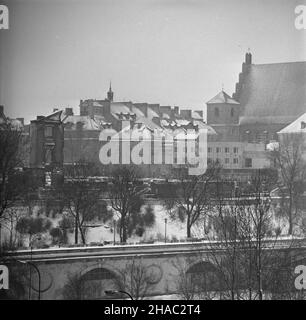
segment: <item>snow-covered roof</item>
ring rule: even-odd
[[[294,121],[284,128],[278,132],[278,134],[291,133],[306,133],[306,113],[305,113],[302,115]],[[306,107],[305,108],[306,110]]]

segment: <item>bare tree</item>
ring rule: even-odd
[[[20,129],[13,125],[9,119],[5,118],[4,117],[4,121],[0,123],[0,191],[0,219],[7,208],[11,206],[19,195],[21,190],[18,181],[18,176],[15,168],[22,166],[21,155],[21,151],[22,133]]]
[[[216,237],[212,238],[211,245],[210,256],[223,279],[225,286],[225,291],[229,292],[230,299],[263,299],[263,283],[267,283],[267,276],[271,267],[272,258],[275,254],[275,250],[277,238],[274,230],[271,206],[270,192],[275,185],[275,173],[268,170],[259,170],[250,183],[247,191],[248,195],[244,196],[245,190],[241,190],[234,198],[224,197],[222,190],[224,183],[218,180],[216,191],[215,203],[215,212],[212,213],[213,224]],[[278,260],[274,260],[274,266],[276,261],[281,262],[281,256]]]
[[[155,277],[154,273],[149,271],[149,270],[145,265],[141,258],[133,258],[133,260],[126,263],[125,268],[120,273],[120,277],[117,281],[117,285],[121,291],[127,292],[132,296],[134,300],[141,300],[145,298],[148,294],[154,287],[155,283],[154,279]]]
[[[112,209],[119,215],[119,226],[120,242],[125,243],[132,229],[133,231],[136,226],[134,222],[138,219],[142,219],[141,215],[139,215],[141,207],[144,203],[142,195],[143,196],[145,189],[141,184],[134,168],[122,166],[114,170],[112,176],[113,176],[112,183],[109,189],[109,196],[111,204]]]
[[[62,291],[63,299],[66,300],[82,300],[84,292],[84,282],[82,278],[78,273],[74,274],[68,273],[67,278],[67,280],[63,288],[63,293]]]
[[[32,249],[32,241],[34,236],[36,235],[40,235],[46,232],[51,228],[52,224],[50,220],[46,218],[40,217],[22,216],[18,221],[15,228],[17,232],[18,232],[23,235],[28,235],[29,237],[29,245]]]
[[[288,234],[292,235],[294,231],[294,225],[297,224],[299,207],[298,206],[300,197],[303,192],[306,173],[306,164],[305,159],[303,156],[303,149],[305,144],[304,137],[300,134],[283,134],[280,140],[279,147],[273,150],[270,155],[275,165],[279,172],[279,185],[280,191],[283,191],[283,211],[288,220],[289,227],[288,230]]]
[[[185,261],[181,261],[178,259],[172,263],[177,272],[173,277],[179,297],[185,300],[209,300],[216,299],[220,297],[220,283],[222,279],[219,274],[217,269],[199,253],[196,262],[192,259],[186,259]]]
[[[215,165],[210,166],[204,174],[200,175],[188,176],[187,172],[183,169],[177,171],[177,180],[179,181],[176,185],[172,187],[172,191],[171,200],[166,200],[165,207],[171,218],[179,218],[182,222],[186,221],[186,231],[188,239],[192,236],[191,231],[192,227],[196,224],[198,220],[206,214],[210,207],[211,193],[211,183],[219,175],[220,168],[216,163]],[[174,206],[175,210],[172,210]]]
[[[77,244],[79,239],[79,232],[83,244],[86,244],[85,232],[86,228],[86,223],[95,219],[101,220],[104,222],[111,218],[111,214],[101,199],[101,189],[99,185],[89,180],[93,169],[92,166],[86,163],[79,162],[67,169],[66,175],[66,179],[63,186],[57,191],[63,203],[63,207],[67,210],[69,215],[74,218],[75,240],[75,244]]]
[[[20,209],[20,208],[15,207],[11,207],[6,210],[2,217],[2,227],[7,230],[9,234],[9,238],[7,243],[7,247],[11,249],[11,250],[21,245],[18,238],[18,234],[15,229],[19,221],[23,216],[24,214]]]

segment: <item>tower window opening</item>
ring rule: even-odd
[[[216,107],[214,111],[215,113],[215,117],[219,117],[219,109],[217,108]]]

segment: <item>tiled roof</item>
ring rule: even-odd
[[[142,123],[148,128],[152,130],[157,129],[161,129],[161,126],[160,126],[152,121],[151,119],[144,117],[140,118],[135,122],[138,123]]]
[[[159,116],[155,111],[150,108],[148,108],[147,114],[148,118],[152,118],[151,119],[155,117],[159,117]]]
[[[199,120],[203,120],[203,117],[196,111],[192,111],[192,118],[195,119]]]
[[[239,124],[242,125],[261,124],[281,124],[285,125],[295,120],[296,118],[296,116],[256,116],[258,117],[252,116],[241,116],[239,120]]]
[[[143,117],[145,116],[143,112],[138,108],[134,106],[132,106],[132,112],[135,113],[137,118]]]
[[[239,102],[238,102],[232,98],[226,93],[223,91],[217,94],[217,95],[207,102],[207,104],[218,104],[222,103],[233,104],[239,104]]]
[[[124,104],[125,103],[117,102],[112,102],[111,105],[111,113],[116,114],[121,114],[119,113],[127,114],[131,113],[129,107]]]
[[[304,62],[278,63],[272,64],[250,65],[249,70],[243,81],[239,99],[241,106],[242,113],[245,122],[249,119],[254,121],[254,118],[270,117],[274,117],[273,123],[289,123],[294,118],[298,117],[306,111],[306,61]]]
[[[108,124],[102,116],[94,116],[93,118],[89,116],[71,115],[72,116],[67,116],[63,121],[67,126],[70,130],[75,130],[77,126],[77,123],[82,123],[82,130],[101,130],[103,125]],[[69,124],[70,122],[71,126],[69,128]]]
[[[206,124],[202,121],[196,121],[195,119],[194,124],[198,126],[198,129],[207,129],[208,134],[217,134],[215,130],[210,126]]]

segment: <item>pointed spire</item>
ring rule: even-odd
[[[252,63],[252,55],[250,51],[250,48],[248,48],[248,52],[246,53],[245,64],[247,65],[251,65]]]
[[[107,93],[107,98],[109,101],[113,101],[113,98],[114,94],[111,87],[111,82],[110,80],[110,84],[109,91]]]

